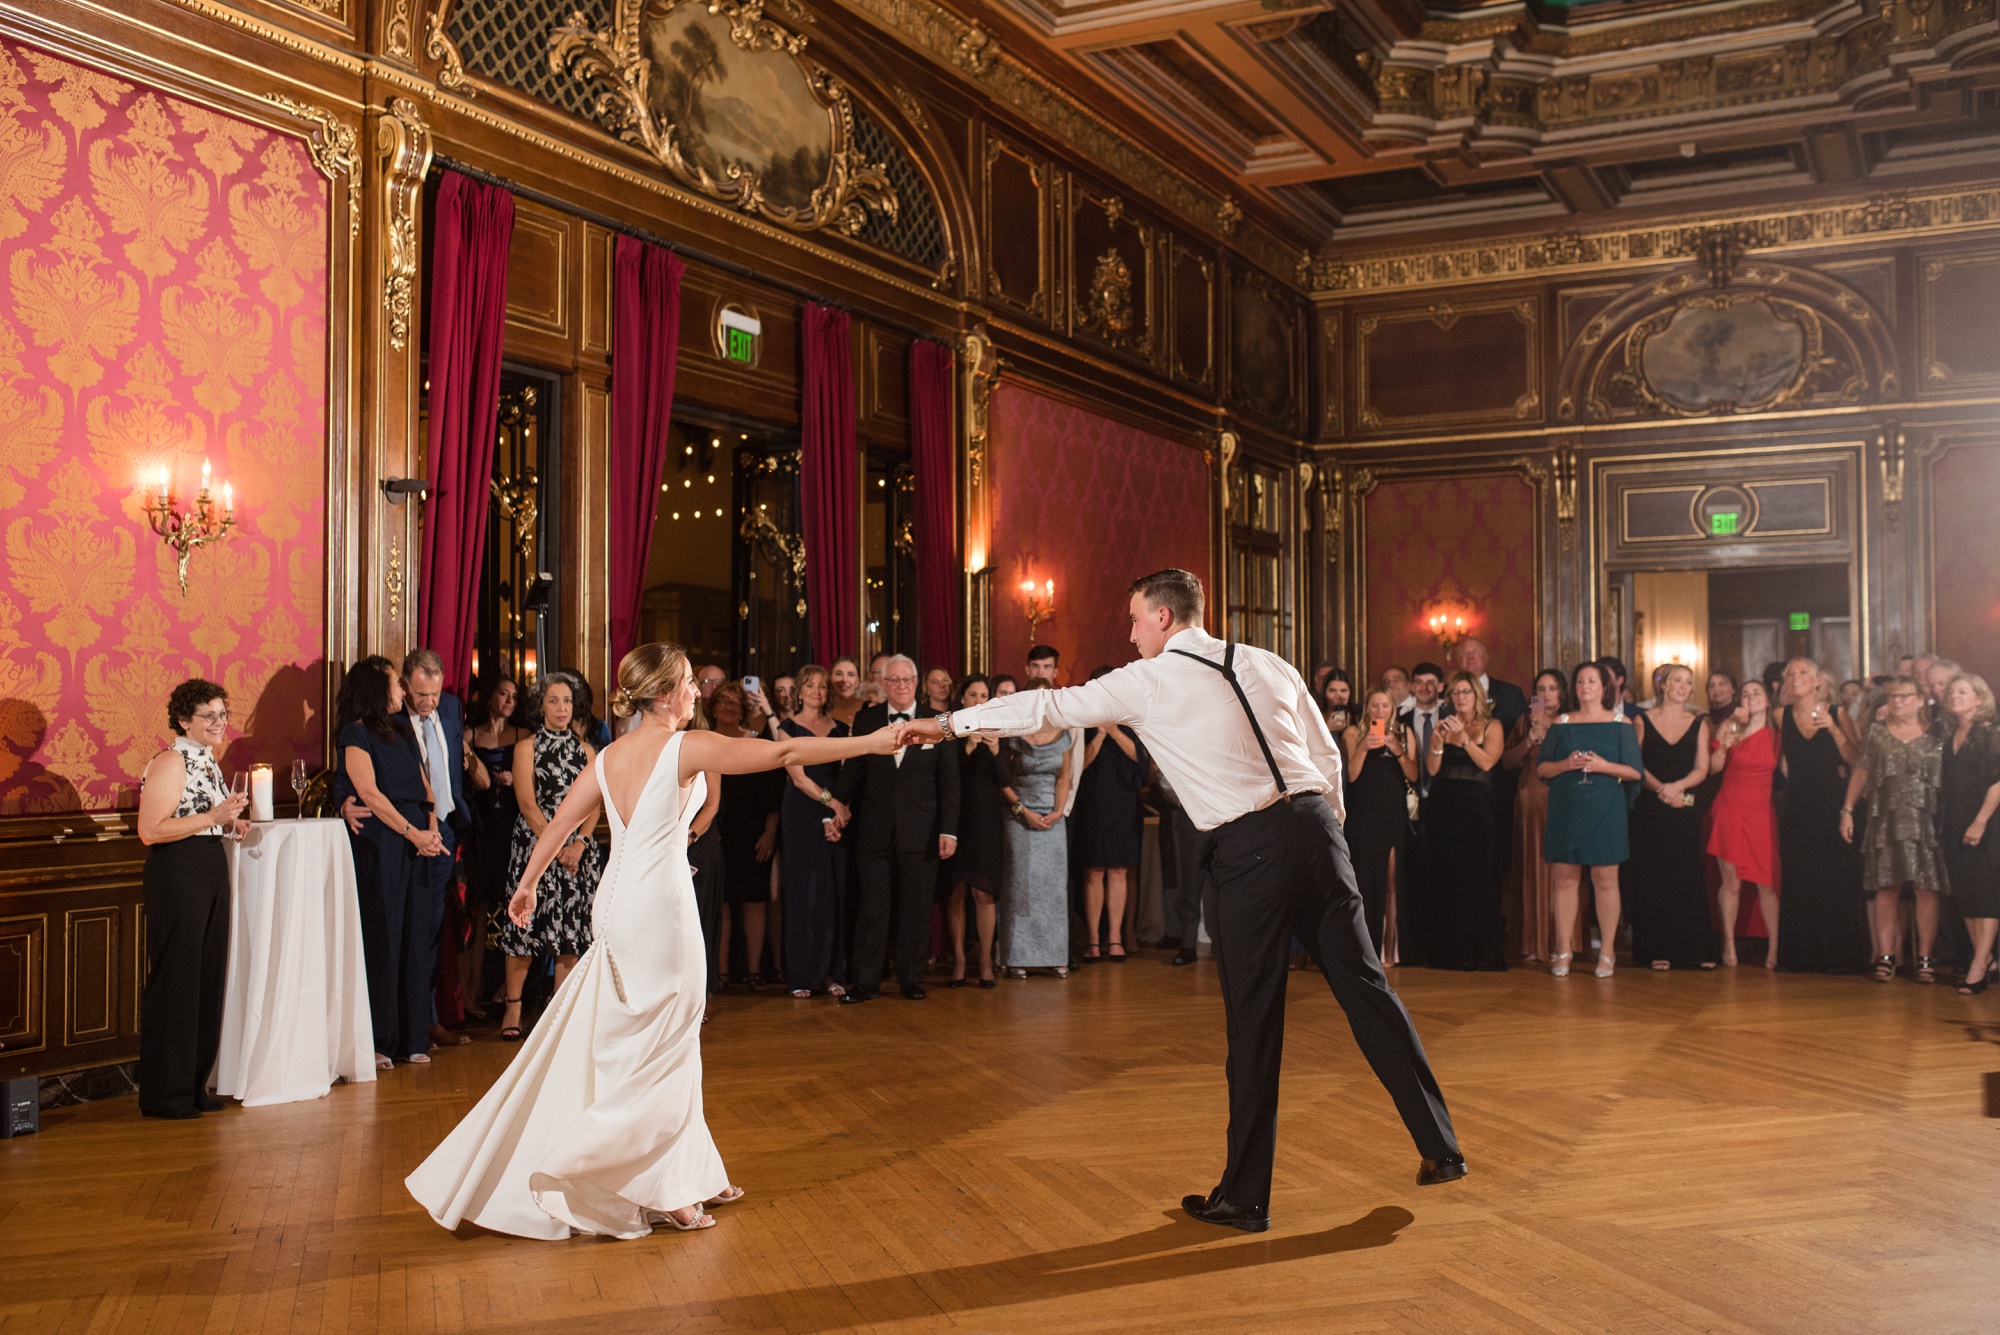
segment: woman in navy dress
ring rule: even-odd
[[[1580,663],[1571,677],[1576,709],[1559,717],[1543,741],[1538,770],[1550,787],[1543,857],[1552,869],[1556,942],[1568,943],[1574,935],[1583,868],[1590,867],[1601,937],[1595,976],[1610,977],[1615,970],[1615,941],[1621,910],[1618,869],[1629,857],[1628,812],[1630,797],[1640,783],[1642,760],[1637,732],[1618,710],[1611,673],[1597,662]],[[1560,977],[1569,973],[1571,951],[1553,953],[1550,974]]]
[[[947,926],[955,944],[964,942],[965,899],[972,898],[980,953],[978,987],[990,989],[997,986],[994,970],[994,947],[1008,805],[1001,795],[1000,738],[974,737],[962,741],[959,841],[950,865],[956,884],[947,905]],[[953,711],[978,705],[991,698],[991,686],[986,678],[975,674],[960,685]],[[955,951],[955,970],[948,986],[957,987],[966,981],[961,943]]]
[[[478,722],[467,721],[466,739],[473,758],[468,770],[468,786],[477,827],[464,908],[471,927],[471,941],[463,957],[465,996],[480,998],[486,950],[499,928],[491,920],[503,909],[513,890],[506,877],[513,823],[517,812],[511,769],[513,749],[525,734],[513,721],[520,701],[520,688],[512,678],[503,676],[489,686],[476,714]]]
[[[786,914],[784,920],[784,966],[792,997],[806,1000],[817,990],[837,998],[845,993],[841,926],[844,916],[846,859],[840,845],[829,838],[827,823],[843,827],[851,813],[831,794],[839,763],[789,767],[780,807],[781,873]],[[851,734],[848,725],[832,718],[827,711],[830,684],[828,670],[816,664],[802,667],[795,675],[796,712],[776,725],[789,737],[840,738]]]
[[[386,657],[368,656],[348,671],[337,698],[339,764],[356,797],[373,815],[351,836],[378,1069],[389,1069],[397,1057],[420,1065],[428,1062],[435,924],[421,908],[419,858],[445,855],[416,738],[402,709],[404,693],[399,673]]]

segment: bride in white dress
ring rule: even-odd
[[[528,924],[539,880],[572,833],[605,807],[612,832],[611,854],[592,907],[593,944],[569,975],[512,1064],[405,1184],[439,1224],[452,1230],[465,1222],[527,1238],[561,1239],[577,1232],[634,1239],[662,1221],[687,1230],[714,1224],[703,1205],[738,1200],[704,1120],[699,1036],[706,995],[706,954],[686,852],[689,819],[703,806],[706,773],[738,774],[832,762],[867,753],[894,753],[901,726],[857,738],[730,739],[709,731],[685,731],[698,695],[686,655],[676,646],[649,643],[622,661],[612,711],[640,724],[597,754],[590,782],[577,781],[538,840],[508,910],[515,923]]]

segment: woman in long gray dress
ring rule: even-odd
[[[997,955],[1009,978],[1026,978],[1028,968],[1050,968],[1055,977],[1067,978],[1069,954],[1068,834],[1063,811],[1075,777],[1070,733],[1064,728],[1007,739],[999,751],[1001,796],[1012,813],[1005,830],[1006,861],[1001,899]],[[1046,681],[1029,682],[1029,688],[1047,687]]]

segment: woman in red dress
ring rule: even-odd
[[[1737,965],[1735,934],[1741,888],[1745,882],[1755,886],[1768,935],[1767,969],[1776,967],[1778,930],[1776,826],[1773,803],[1773,776],[1779,757],[1777,734],[1768,725],[1769,698],[1761,682],[1744,682],[1735,709],[1717,733],[1715,762],[1724,776],[1714,804],[1713,825],[1706,851],[1718,859],[1722,879],[1718,898],[1724,966]]]

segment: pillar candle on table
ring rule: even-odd
[[[271,766],[260,764],[252,767],[250,783],[251,795],[251,808],[250,817],[253,821],[266,822],[274,820],[273,785],[273,774]]]

